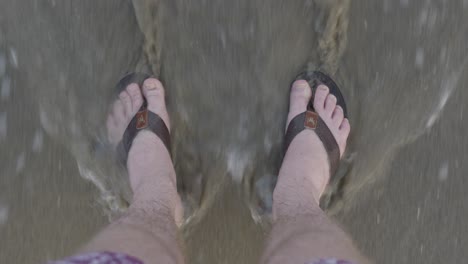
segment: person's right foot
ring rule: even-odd
[[[277,185],[274,192],[274,211],[281,214],[282,208],[277,207],[292,205],[289,203],[294,203],[299,207],[304,204],[312,202],[311,198],[318,204],[320,198],[328,183],[330,177],[328,155],[322,143],[316,133],[312,130],[306,129],[298,134],[292,141],[284,158],[279,175]],[[337,100],[335,96],[329,93],[329,88],[324,85],[319,85],[316,91],[313,104],[316,111],[328,127],[337,141],[340,151],[340,156],[344,153],[348,136],[350,131],[350,125],[348,119],[344,118],[343,109],[336,104]],[[306,111],[312,94],[311,88],[305,80],[297,80],[292,85],[290,97],[290,107],[288,116],[287,127],[292,119],[296,116]]]

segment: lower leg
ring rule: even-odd
[[[142,131],[135,137],[128,155],[127,167],[131,185],[134,195],[132,204],[124,215],[119,219],[111,224],[97,235],[94,239],[83,248],[83,252],[109,251],[128,254],[142,260],[146,263],[183,263],[183,258],[178,239],[178,224],[182,217],[180,199],[177,192],[175,171],[169,154],[161,140],[154,133],[147,131]],[[123,132],[130,120],[140,108],[142,101],[140,89],[136,84],[131,84],[121,95],[108,121],[109,139],[115,145],[122,137]],[[143,85],[143,92],[148,102],[148,109],[160,116],[169,127],[169,122],[164,102],[164,91],[160,82],[154,79],[147,79]]]
[[[135,140],[129,156],[142,156],[137,159],[129,159],[129,174],[132,175],[132,169],[137,169],[143,180],[137,187],[132,185],[135,195],[131,205],[125,214],[102,231],[81,251],[85,252],[108,251],[125,253],[136,257],[147,263],[183,263],[183,259],[178,238],[178,228],[176,224],[176,218],[180,218],[180,213],[176,212],[180,203],[175,184],[175,173],[172,168],[168,171],[154,169],[162,162],[170,162],[169,154],[165,157],[159,157],[149,149],[154,143],[163,144],[149,132],[142,132]],[[152,169],[143,167],[152,165]],[[145,143],[140,145],[139,140]],[[139,155],[141,153],[146,155]]]

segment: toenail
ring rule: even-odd
[[[293,85],[293,87],[296,87],[298,89],[303,89],[307,88],[308,84],[305,80],[297,80]]]
[[[139,88],[137,84],[135,83],[130,84],[127,88],[130,90],[128,91],[135,92],[139,89]]]
[[[158,87],[156,85],[152,84],[145,84],[144,88],[148,90],[154,90]]]
[[[330,89],[328,87],[322,84],[318,86],[318,89],[323,91],[327,91]]]
[[[144,88],[150,90],[154,90],[158,88],[158,80],[154,79],[147,79],[144,83]]]
[[[329,97],[329,100],[335,101],[338,99],[333,95],[329,95],[328,99]]]

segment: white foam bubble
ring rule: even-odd
[[[10,59],[13,66],[13,67],[18,68],[18,59],[16,50],[13,48],[11,48],[9,49],[10,53]]]
[[[101,177],[98,177],[98,176],[95,172],[88,168],[78,161],[77,160],[77,164],[80,175],[85,179],[90,181],[94,183],[97,188],[99,189],[102,194],[104,194],[108,192],[103,181],[102,181]]]
[[[382,5],[384,13],[388,13],[389,12],[391,7],[389,6],[391,5],[390,2],[391,4],[390,0],[384,0]]]
[[[423,48],[422,47],[418,47],[416,51],[415,62],[416,67],[421,68],[422,68],[424,63],[425,57],[424,53],[425,53]]]
[[[226,157],[227,155],[227,169],[228,171],[236,182],[240,182],[242,179],[249,160],[249,155],[246,153],[242,153],[235,149],[227,152]]]
[[[271,191],[271,186],[273,186],[273,179],[276,179],[275,175],[266,174],[261,177],[255,183],[255,189],[257,194],[261,199],[265,205],[266,207],[271,208],[272,204],[271,195],[270,189]]]
[[[0,96],[2,100],[6,100],[9,99],[11,92],[11,81],[9,77],[7,76],[5,76],[2,81],[1,83],[0,92]]]
[[[270,152],[273,146],[273,142],[270,136],[269,135],[265,135],[263,143],[264,143],[264,147],[266,152]]]
[[[9,214],[9,207],[6,205],[2,203],[0,205],[0,225],[4,225],[8,220]]]
[[[44,137],[43,132],[41,129],[37,129],[34,135],[32,146],[32,148],[33,152],[38,153],[39,153],[42,151],[43,147],[43,139]]]
[[[439,58],[442,64],[443,63],[447,60],[447,47],[445,46],[446,47],[442,47],[440,51],[440,58]]]
[[[447,161],[440,166],[438,176],[439,181],[444,182],[448,179],[449,173],[449,165]]]
[[[448,101],[448,100],[456,88],[460,79],[460,77],[462,73],[461,69],[465,68],[463,66],[459,71],[453,72],[449,78],[445,79],[444,85],[442,86],[441,91],[440,99],[438,103],[429,116],[428,120],[426,123],[426,129],[430,129],[434,124],[439,117],[444,108]],[[464,65],[468,64],[468,59],[466,59]]]
[[[419,26],[421,27],[425,27],[423,26],[427,25],[428,18],[429,14],[429,12],[427,8],[423,8],[421,11],[419,18]]]
[[[7,113],[5,112],[0,112],[0,141],[2,141],[6,138],[7,134]]]
[[[26,157],[25,152],[23,152],[19,155],[18,156],[16,162],[16,172],[17,174],[22,172],[24,170],[26,161]]]
[[[453,91],[453,89],[444,89],[440,97],[439,103],[436,108],[430,116],[426,124],[426,128],[431,128],[434,124],[440,115],[446,104],[449,98]]]
[[[219,29],[219,34],[223,49],[227,48],[226,47],[227,40],[226,39],[226,34],[225,30],[221,29],[220,31]]]
[[[408,7],[409,3],[409,0],[400,0],[400,5],[403,7]]]
[[[53,123],[50,119],[48,115],[43,109],[42,106],[39,110],[39,118],[42,128],[50,134],[54,134],[58,133],[58,128]]]
[[[6,71],[6,60],[5,56],[3,52],[0,52],[0,77],[5,75]]]

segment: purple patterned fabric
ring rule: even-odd
[[[330,259],[320,259],[312,262],[308,262],[304,264],[354,264],[351,262],[346,260]]]
[[[50,262],[47,264],[144,264],[142,261],[137,259],[137,258],[120,253],[106,252],[97,252],[93,253],[88,253],[71,257],[63,260]]]
[[[96,252],[94,253],[90,253],[74,256],[63,260],[50,262],[47,264],[144,264],[142,261],[134,257],[120,253],[108,252]],[[320,259],[315,261],[304,263],[307,264],[353,264],[352,262],[344,260],[332,259]]]

